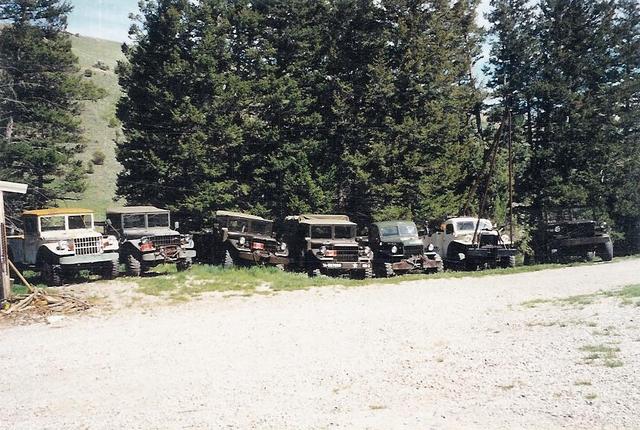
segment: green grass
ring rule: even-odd
[[[604,344],[598,344],[596,345],[586,345],[579,348],[580,351],[589,353],[583,358],[586,364],[592,364],[597,360],[601,360],[600,362],[603,366],[611,368],[620,367],[625,364],[619,359],[617,355],[620,351],[620,348]]]
[[[632,300],[640,297],[640,284],[636,284],[632,285],[629,285],[617,290],[609,291],[601,291],[591,294],[577,295],[560,298],[546,299],[535,299],[527,301],[521,303],[521,306],[533,308],[543,304],[550,304],[570,306],[582,306],[592,304],[595,299],[603,297],[613,297],[621,299],[621,304],[626,305],[635,305],[640,306],[640,301],[636,301]]]
[[[87,175],[87,188],[80,200],[72,203],[60,202],[61,205],[70,205],[89,208],[95,210],[98,217],[103,218],[106,207],[114,205],[112,200],[115,194],[115,187],[116,177],[121,167],[115,159],[115,145],[116,133],[121,133],[120,127],[109,127],[115,116],[115,107],[121,93],[114,69],[117,61],[125,58],[121,52],[121,43],[80,36],[71,36],[73,52],[78,56],[81,73],[86,69],[90,69],[93,73],[89,79],[107,91],[107,96],[99,101],[84,103],[84,108],[80,118],[87,146],[84,152],[77,156],[86,164],[97,149],[106,155],[104,165],[94,165],[94,173]],[[104,71],[92,66],[100,60],[109,66],[109,70]]]
[[[376,284],[395,284],[408,281],[449,278],[475,278],[499,274],[503,275],[544,270],[556,265],[527,266],[505,269],[496,269],[474,272],[448,272],[426,275],[421,274],[363,280],[358,280],[343,278],[335,278],[323,276],[312,278],[303,273],[284,272],[275,268],[265,267],[259,267],[224,269],[219,266],[201,265],[195,265],[187,272],[177,272],[174,265],[158,266],[150,276],[141,278],[133,278],[138,284],[142,293],[150,295],[166,295],[175,300],[182,300],[186,297],[192,296],[211,291],[240,291],[253,294],[259,286],[268,285],[268,291],[287,291],[326,286],[340,286],[349,287]]]

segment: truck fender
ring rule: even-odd
[[[36,256],[36,265],[39,265],[45,262],[52,263],[56,263],[61,255],[55,248],[57,244],[42,244],[38,250]]]

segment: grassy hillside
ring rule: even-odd
[[[103,216],[106,207],[114,205],[113,199],[115,192],[116,175],[121,168],[115,159],[115,141],[117,133],[121,133],[115,119],[115,106],[120,94],[120,90],[114,70],[117,60],[123,59],[120,47],[121,43],[80,36],[72,36],[73,51],[79,58],[79,62],[82,73],[87,69],[92,71],[92,76],[88,78],[108,92],[107,97],[97,102],[86,102],[81,118],[87,146],[85,152],[78,155],[85,165],[92,164],[90,160],[95,151],[101,151],[106,155],[103,165],[93,165],[94,172],[88,175],[88,186],[83,198],[78,202],[73,202],[73,205],[94,209],[99,217]],[[102,70],[94,65],[99,61],[107,65],[109,70]]]

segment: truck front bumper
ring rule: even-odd
[[[401,261],[392,263],[392,267],[393,271],[398,273],[421,272],[437,271],[443,266],[443,261],[439,258],[435,258],[431,259],[426,256],[417,256],[412,258],[402,259]]]
[[[484,247],[482,248],[471,248],[467,250],[466,254],[466,258],[472,261],[483,262],[488,262],[493,261],[497,262],[505,258],[508,258],[516,255],[518,250],[510,248],[494,247]]]
[[[113,262],[117,262],[119,257],[117,252],[106,252],[101,254],[81,255],[76,255],[70,256],[60,257],[59,264],[63,266],[86,266],[99,265],[110,264]]]
[[[247,264],[264,265],[287,265],[289,262],[288,256],[281,254],[277,254],[271,253],[267,251],[256,250],[251,252],[238,252],[238,258]]]
[[[372,267],[371,261],[346,262],[324,261],[320,261],[320,268],[327,270],[345,271],[358,270],[363,270],[368,269]]]
[[[554,249],[565,248],[582,247],[595,246],[607,243],[611,241],[610,236],[606,235],[607,236],[598,236],[575,238],[571,238],[554,240],[550,242],[550,248]]]
[[[196,251],[193,249],[172,248],[166,247],[142,254],[142,261],[148,264],[172,263],[189,258],[193,259],[196,255]]]

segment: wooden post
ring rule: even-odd
[[[0,306],[11,296],[10,281],[10,275],[7,240],[5,215],[4,208],[4,192],[10,192],[24,194],[27,189],[27,185],[15,183],[0,181],[0,276],[2,285],[0,291]]]

